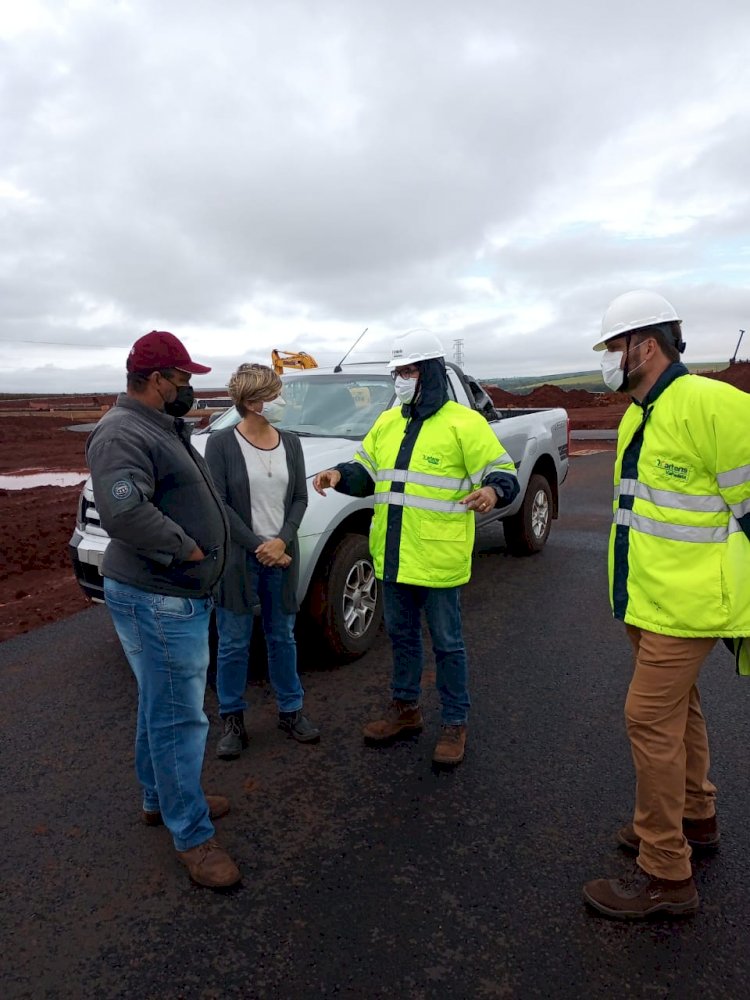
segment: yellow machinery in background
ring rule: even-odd
[[[317,361],[310,355],[305,352],[290,352],[273,349],[271,353],[273,370],[279,375],[282,375],[285,368],[299,370],[309,369],[318,367]]]
[[[277,375],[282,375],[285,369],[304,370],[318,367],[317,361],[309,354],[305,352],[291,352],[272,349],[272,366]],[[357,407],[361,408],[370,404],[370,393],[368,387],[348,387],[348,390],[353,398]]]

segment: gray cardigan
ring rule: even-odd
[[[219,583],[216,599],[219,605],[237,613],[252,613],[259,600],[253,586],[254,551],[263,541],[252,530],[251,494],[246,465],[233,427],[212,433],[209,437],[205,457],[217,490],[225,506],[230,526],[230,542],[226,569]],[[283,593],[283,608],[286,615],[298,612],[297,589],[299,574],[299,553],[297,533],[308,503],[304,458],[299,438],[291,432],[279,431],[285,449],[289,478],[284,507],[284,522],[278,536],[284,541],[292,561],[285,573]]]

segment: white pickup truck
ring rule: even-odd
[[[310,488],[308,506],[299,531],[300,557],[299,598],[304,618],[321,636],[330,654],[341,661],[361,656],[372,645],[382,617],[382,606],[367,543],[374,499],[349,497],[330,490],[325,500]],[[541,551],[559,508],[559,488],[568,472],[569,423],[565,409],[496,409],[483,387],[452,364],[448,366],[450,391],[456,402],[482,412],[516,464],[521,492],[511,506],[477,517],[479,527],[501,518],[508,550],[518,556]],[[392,380],[385,365],[350,365],[336,370],[319,368],[283,376],[285,408],[277,407],[274,420],[279,427],[296,432],[301,438],[309,483],[316,472],[351,459],[369,428],[383,410],[396,404]],[[95,601],[102,600],[101,560],[109,538],[101,527],[89,479],[82,490],[70,551],[78,582],[86,594]],[[231,407],[193,435],[193,445],[202,455],[210,432],[234,425],[240,418]]]

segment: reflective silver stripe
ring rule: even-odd
[[[463,489],[467,490],[471,488],[471,482],[467,479],[461,479],[416,472],[409,470],[388,469],[377,471],[377,481],[387,481],[403,483],[411,483],[431,487],[446,489],[459,490]]]
[[[373,480],[376,480],[375,464],[368,454],[363,449],[359,449],[355,454],[354,458],[359,460],[367,472]]]
[[[445,501],[399,493],[384,492],[375,494],[374,500],[376,504],[389,504],[395,506],[411,507],[444,513],[463,514],[471,513],[466,506],[456,502]]]
[[[482,482],[487,475],[495,471],[501,471],[512,475],[515,474],[515,464],[509,453],[505,452],[503,454],[474,473],[470,474],[470,479],[471,483]],[[513,470],[501,467],[507,465],[513,466]]]
[[[730,508],[735,518],[739,518],[750,515],[750,498],[738,504],[731,504]]]
[[[729,507],[720,495],[691,495],[653,488],[639,481],[631,479],[624,479],[619,483],[619,495],[631,495],[650,502],[662,507],[683,510],[701,512],[725,512]],[[618,495],[618,489],[615,487],[615,501]]]
[[[717,474],[717,480],[720,487],[724,489],[744,484],[745,483],[750,483],[750,465],[746,465]]]
[[[632,510],[619,509],[615,512],[614,521],[617,525],[624,525],[635,531],[671,540],[693,543],[721,543],[726,542],[730,534],[743,530],[734,517],[730,517],[728,527],[698,527],[662,522],[636,514]]]

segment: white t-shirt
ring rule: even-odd
[[[285,511],[285,501],[289,479],[285,448],[282,439],[274,449],[265,449],[254,446],[243,437],[239,430],[235,428],[235,434],[243,455],[246,467],[251,495],[252,517],[251,529],[264,541],[277,537],[284,523]]]

